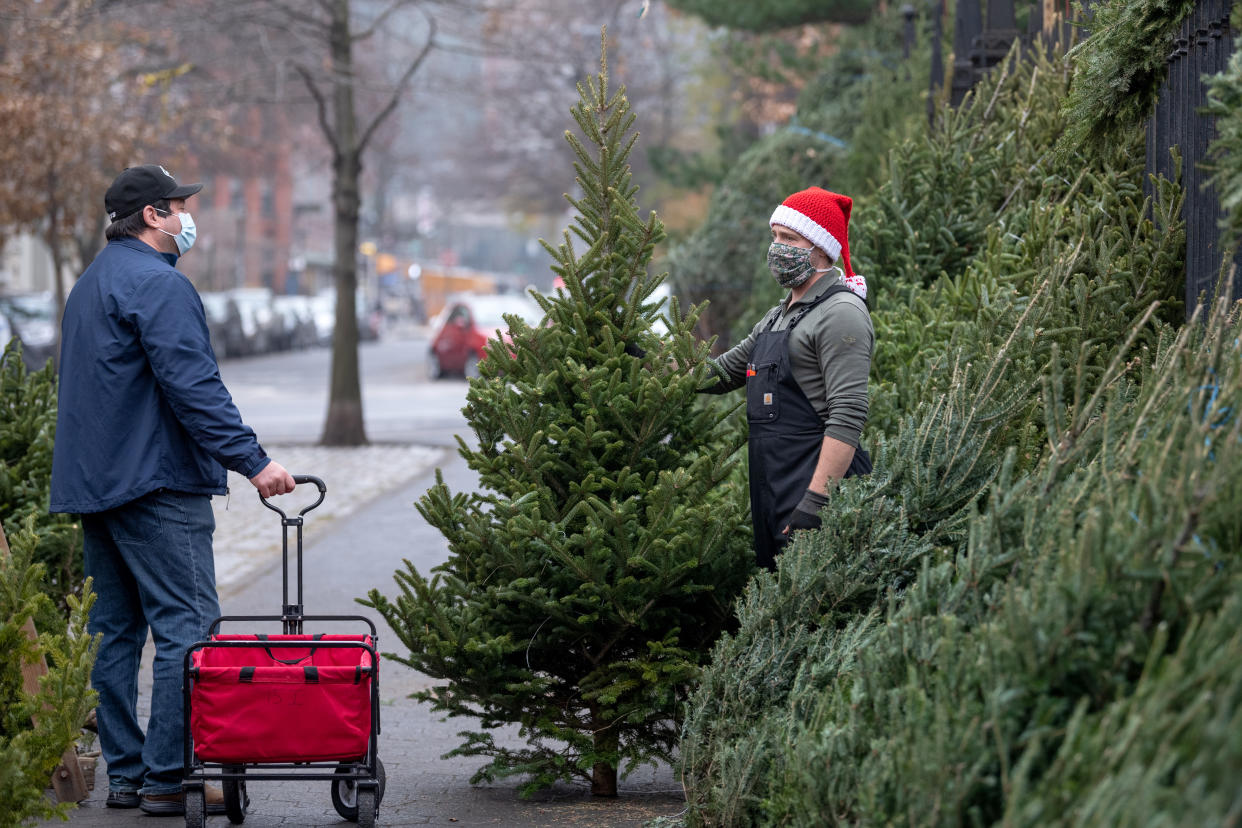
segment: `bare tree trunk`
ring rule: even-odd
[[[103,246],[104,236],[107,223],[104,214],[100,213],[98,217],[91,226],[89,231],[75,236],[74,242],[78,256],[79,272],[87,267],[99,253]]]
[[[333,112],[336,135],[333,164],[333,183],[336,309],[328,412],[320,442],[331,446],[353,446],[367,444],[361,398],[356,304],[358,232],[360,197],[361,149],[355,111],[349,0],[335,0],[332,6],[331,47],[333,75]]]
[[[606,797],[614,797],[618,796],[617,785],[618,770],[615,765],[605,761],[593,764],[591,791],[593,796]],[[596,752],[615,755],[619,746],[617,731],[611,726],[611,722],[601,720],[597,706],[592,704],[590,708],[594,733],[594,747]]]
[[[51,358],[55,366],[59,366],[59,361],[61,342],[61,325],[67,299],[61,274],[63,263],[63,256],[58,235],[61,212],[59,208],[53,208],[49,213],[47,221],[44,240],[49,249],[52,261],[52,279],[54,287],[56,303],[56,313],[54,321],[53,344]]]

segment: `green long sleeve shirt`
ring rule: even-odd
[[[789,339],[789,356],[793,377],[822,420],[825,435],[857,448],[860,435],[868,414],[867,384],[874,344],[874,331],[865,302],[853,292],[840,292],[809,311],[793,330]],[[799,302],[790,304],[790,296],[767,312],[745,339],[713,361],[721,382],[707,391],[711,393],[723,393],[744,386],[746,379],[746,368],[758,336],[775,316],[774,331],[784,330],[793,314],[832,286],[841,283],[842,275],[836,268],[819,279]]]

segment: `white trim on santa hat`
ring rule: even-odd
[[[777,206],[768,224],[783,226],[793,230],[824,251],[834,261],[839,260],[842,247],[841,243],[830,233],[824,228],[805,215],[784,204]]]

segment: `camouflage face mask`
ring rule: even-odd
[[[776,281],[784,288],[795,288],[805,283],[814,273],[824,271],[815,269],[811,262],[812,249],[798,247],[774,241],[770,246],[767,258],[768,267]]]

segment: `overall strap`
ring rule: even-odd
[[[837,284],[829,288],[810,302],[801,307],[795,314],[784,330],[791,331],[809,311],[831,297],[844,292],[853,293],[852,289],[845,285]]]

